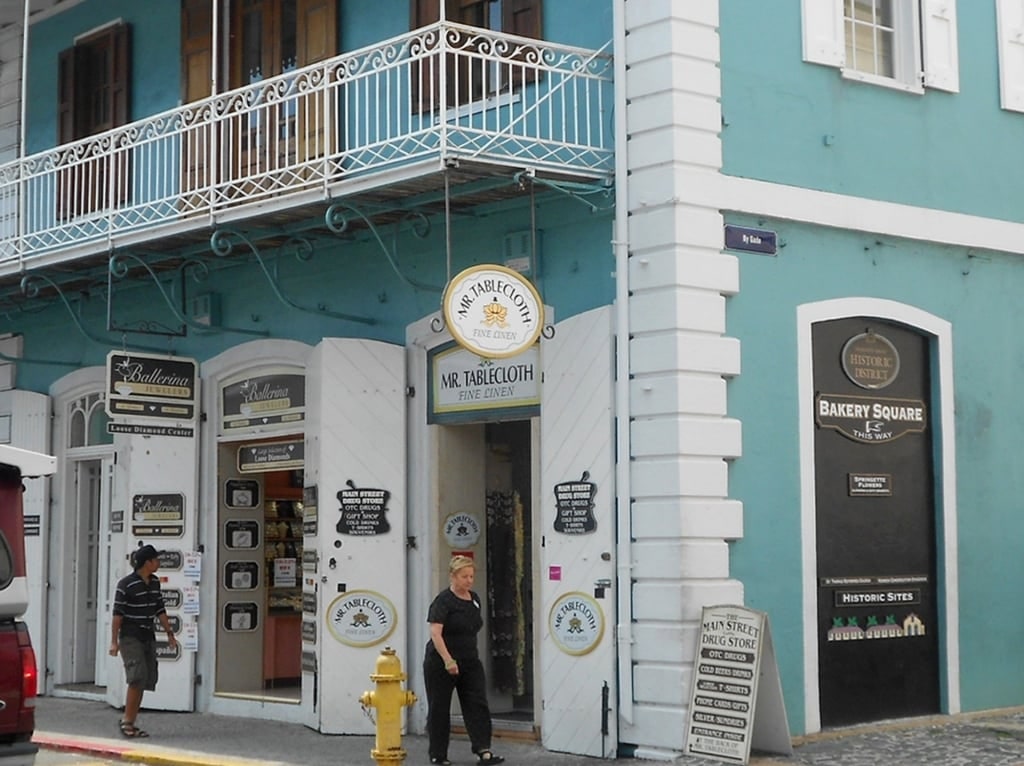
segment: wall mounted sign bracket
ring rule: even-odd
[[[67,310],[78,331],[87,339],[104,347],[116,347],[118,344],[112,340],[92,334],[84,325],[81,319],[60,286],[46,275],[39,273],[33,273],[23,277],[21,281],[21,291],[29,300],[38,297],[40,289],[40,283],[44,284],[54,291]],[[167,353],[167,349],[163,349],[134,344],[121,343],[121,345],[139,350]]]

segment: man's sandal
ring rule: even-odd
[[[133,722],[120,721],[119,726],[121,734],[127,738],[145,738],[149,737],[149,734],[136,726]]]
[[[488,764],[495,765],[503,763],[505,759],[492,753],[490,750],[484,750],[477,753],[478,760],[477,764]]]

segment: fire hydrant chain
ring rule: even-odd
[[[367,704],[362,704],[361,707],[365,716],[376,726],[376,721],[373,715],[371,708],[366,705]]]
[[[393,649],[385,646],[376,662],[376,671],[369,678],[376,683],[376,690],[364,692],[360,698],[364,712],[370,720],[375,721],[370,708],[376,708],[378,714],[375,724],[376,735],[375,746],[371,754],[377,764],[403,764],[407,753],[401,746],[401,714],[402,708],[413,704],[416,700],[415,693],[401,688],[402,682],[406,680],[406,676],[402,671],[401,663]]]

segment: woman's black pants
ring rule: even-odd
[[[474,754],[491,748],[492,726],[486,691],[485,673],[480,658],[458,660],[459,674],[454,676],[444,668],[444,664],[438,653],[430,652],[424,660],[424,681],[428,704],[427,725],[430,758],[447,759],[450,736],[451,715],[450,710],[453,690],[457,692],[465,725]]]

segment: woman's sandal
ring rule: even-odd
[[[121,734],[127,738],[145,738],[149,737],[149,734],[136,726],[133,722],[120,721],[119,726]]]
[[[492,753],[490,750],[485,750],[478,753],[477,754],[478,759],[477,764],[490,764],[494,765],[503,763],[505,759]]]

